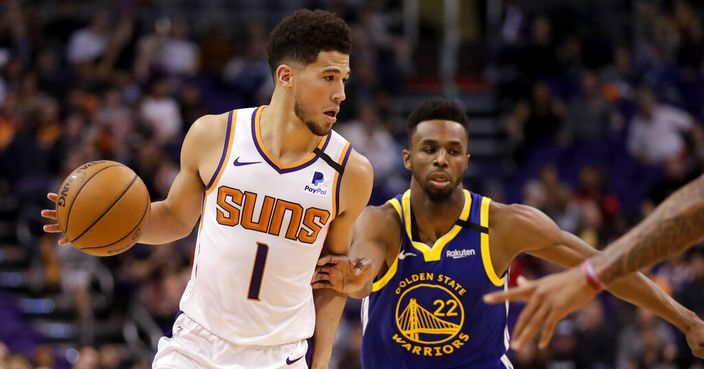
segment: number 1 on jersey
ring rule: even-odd
[[[248,299],[253,300],[259,301],[259,297],[263,275],[267,257],[269,246],[265,244],[257,242],[257,248],[253,266],[252,273],[249,285],[248,296],[247,294]]]

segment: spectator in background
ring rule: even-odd
[[[558,63],[556,55],[556,51],[552,33],[552,25],[549,18],[543,16],[539,16],[534,18],[531,25],[529,42],[522,52],[518,61],[520,70],[531,80],[542,79],[548,79],[556,75],[558,71]]]
[[[168,36],[161,45],[157,52],[158,54],[156,57],[162,70],[171,76],[180,77],[192,76],[197,72],[200,64],[198,47],[194,42],[188,39],[188,27],[186,21],[180,18],[175,18],[171,23]]]
[[[260,23],[251,23],[247,29],[247,35],[248,39],[244,54],[232,57],[227,63],[223,72],[223,77],[225,81],[241,95],[241,104],[248,105],[259,105],[268,103],[269,98],[274,89],[274,86],[266,54],[266,43],[267,37],[265,27]]]
[[[577,338],[575,334],[575,330],[574,323],[569,320],[562,320],[555,329],[555,334],[551,344],[551,354],[548,359],[545,366],[546,369],[551,369],[578,368],[578,355],[577,351],[578,345]]]
[[[700,248],[692,251],[689,258],[688,257],[691,273],[690,279],[683,284],[677,295],[682,305],[690,309],[699,315],[704,317],[704,251]]]
[[[538,147],[554,145],[558,143],[558,134],[562,131],[565,109],[561,100],[553,95],[548,84],[544,81],[538,81],[533,86],[530,100],[519,102],[516,106],[513,113],[508,122],[508,129],[514,141],[518,144],[516,159],[520,163]]]
[[[670,159],[665,163],[664,174],[664,178],[654,184],[644,202],[643,207],[645,215],[649,214],[655,207],[678,189],[682,187],[695,178],[694,174],[688,170],[687,165],[680,157],[675,157]]]
[[[73,364],[72,369],[93,369],[97,368],[100,360],[100,356],[98,351],[95,347],[91,346],[83,346],[79,351],[78,360]]]
[[[693,119],[688,113],[672,106],[657,103],[652,92],[646,88],[641,88],[637,93],[638,112],[633,119],[628,133],[627,144],[629,153],[643,165],[662,165],[669,160],[679,157],[684,154],[685,146],[684,135],[690,132],[694,124]]]
[[[593,71],[586,70],[581,73],[580,90],[579,95],[573,97],[568,106],[565,121],[565,127],[571,139],[577,144],[596,145],[603,143],[603,139],[607,136],[611,128],[615,125],[614,120],[618,121],[621,116],[614,112],[609,103],[602,97],[600,89],[600,82],[597,76]]]
[[[30,363],[27,359],[20,355],[10,355],[7,359],[4,367],[7,369],[33,369]]]
[[[359,108],[359,114],[357,119],[344,123],[340,129],[340,133],[349,140],[352,146],[363,155],[369,159],[373,166],[375,179],[374,190],[370,203],[378,204],[383,202],[403,187],[399,175],[399,164],[401,160],[401,149],[391,135],[387,126],[378,117],[375,106],[365,104]]]
[[[102,56],[105,51],[108,36],[109,14],[107,11],[101,11],[94,16],[89,26],[74,32],[70,39],[67,51],[67,59],[73,64],[77,64],[85,62],[92,62]]]
[[[52,346],[47,344],[42,344],[36,348],[34,358],[35,369],[53,369],[55,362],[53,350]]]
[[[228,37],[228,30],[223,21],[219,20],[211,20],[204,35],[200,39],[198,47],[200,51],[201,72],[207,75],[218,76],[222,73],[227,62],[232,57],[233,51],[232,43]]]
[[[651,313],[643,309],[638,308],[637,313],[636,320],[625,327],[621,332],[618,339],[618,355],[616,367],[621,368],[657,368],[661,369],[670,368],[674,368],[672,361],[676,358],[677,350],[672,332],[665,324]]]
[[[169,36],[171,25],[171,20],[167,17],[160,17],[154,23],[154,29],[153,33],[144,35],[137,41],[137,56],[134,63],[135,75],[139,81],[143,82],[147,80],[151,73],[156,72],[163,72],[160,68],[160,55],[159,53]]]
[[[162,144],[169,143],[181,134],[182,120],[177,102],[175,99],[170,96],[170,88],[167,79],[161,79],[154,82],[151,89],[150,94],[143,99],[140,109],[141,116],[147,125],[153,132],[157,141]]]
[[[615,362],[616,348],[616,330],[614,325],[611,321],[607,321],[602,303],[598,300],[594,300],[577,313],[575,319],[576,335],[578,343],[577,349],[576,347],[578,367],[586,369],[605,369],[612,368]]]

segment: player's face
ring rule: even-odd
[[[344,83],[350,76],[349,55],[334,51],[327,51],[319,53],[316,61],[301,68],[297,71],[294,85],[294,112],[299,119],[304,122],[311,132],[320,136],[326,135],[336,121],[336,117],[340,110],[340,104],[346,99]]]
[[[413,178],[423,189],[425,193],[431,200],[439,202],[447,200],[455,189],[460,185],[468,163],[467,146],[468,142],[466,129],[455,121],[435,120],[422,122],[418,124],[410,140],[409,150],[404,150],[404,164],[412,173]]]

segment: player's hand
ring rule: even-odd
[[[46,219],[52,222],[43,226],[43,230],[47,233],[63,233],[57,221],[57,217],[56,210],[46,209],[41,211],[41,216]],[[57,194],[52,192],[47,194],[47,198],[55,204],[59,196]],[[61,238],[58,242],[59,245],[68,245],[69,241],[65,238]]]
[[[489,304],[495,304],[507,301],[528,301],[520,315],[514,330],[511,348],[518,351],[527,345],[532,338],[542,331],[538,347],[542,349],[547,346],[559,321],[572,312],[584,305],[595,296],[597,292],[587,284],[586,280],[579,268],[573,268],[564,272],[551,275],[535,281],[527,281],[519,276],[519,286],[504,292],[495,292],[484,296],[484,301]]]
[[[345,256],[339,256],[327,255],[318,260],[316,268],[311,284],[314,289],[329,288],[341,293],[350,294],[359,291],[365,287],[369,281],[373,278],[371,268],[371,259],[367,258],[352,258]]]
[[[704,359],[704,322],[699,319],[696,323],[685,332],[687,342],[694,356]]]

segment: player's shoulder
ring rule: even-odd
[[[534,207],[521,204],[504,204],[496,202],[492,202],[490,206],[489,217],[489,228],[493,236],[505,237],[509,239],[521,239],[527,241],[536,237],[540,237],[544,238],[552,235],[557,236],[554,231],[556,228],[554,224],[546,214]]]
[[[345,167],[345,176],[352,179],[356,181],[365,181],[371,183],[373,180],[373,170],[372,166],[370,162],[365,156],[353,149],[352,148],[350,153],[349,158]]]
[[[350,154],[344,169],[342,183],[342,189],[343,193],[357,194],[362,197],[366,195],[368,197],[372,187],[374,175],[372,166],[369,160],[364,156],[352,148]]]
[[[532,219],[536,216],[539,210],[530,206],[522,204],[506,204],[492,200],[489,207],[489,211],[490,225],[497,226],[501,226],[509,229],[515,226],[519,226],[530,223]]]
[[[229,119],[229,112],[219,114],[210,114],[199,117],[191,126],[189,130],[189,133],[203,134],[212,133],[212,131],[222,130],[226,130]]]

